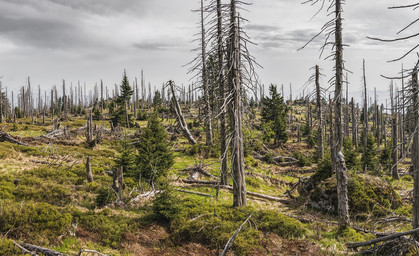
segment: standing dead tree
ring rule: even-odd
[[[200,0],[200,9],[194,11],[200,13],[200,39],[199,37],[200,46],[192,51],[198,51],[197,56],[187,65],[192,65],[188,72],[188,74],[195,73],[192,79],[199,78],[197,83],[203,91],[203,100],[205,121],[206,141],[206,145],[210,147],[213,143],[212,134],[212,128],[211,115],[212,117],[211,102],[209,88],[209,78],[208,65],[211,65],[208,52],[207,51],[207,45],[209,44],[209,40],[207,39],[206,20],[208,17],[208,7],[204,5],[204,0]],[[186,102],[185,97],[186,93],[182,90],[180,101]]]
[[[342,150],[343,141],[342,112],[342,96],[343,74],[344,69],[343,52],[342,23],[342,0],[329,0],[329,6],[326,11],[333,11],[333,19],[328,22],[322,27],[321,31],[305,44],[301,49],[305,47],[316,38],[325,33],[325,42],[321,48],[321,54],[329,44],[332,46],[332,53],[335,63],[335,77],[330,81],[334,82],[335,87],[334,104],[334,133],[331,150],[333,152],[331,156],[334,160],[336,172],[338,201],[338,217],[339,231],[341,231],[349,225],[349,213],[348,200],[347,181],[345,159]],[[313,5],[321,4],[319,13],[325,6],[327,0],[308,0],[303,3],[310,3]],[[329,39],[334,37],[334,41],[329,41]]]

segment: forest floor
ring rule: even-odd
[[[316,172],[318,164],[312,160],[316,150],[305,141],[297,142],[297,129],[292,127],[288,142],[279,147],[270,146],[264,150],[271,152],[259,158],[250,150],[246,156],[246,190],[278,198],[274,201],[248,195],[248,206],[240,209],[232,209],[233,196],[226,188],[218,191],[216,185],[188,184],[184,180],[214,181],[220,171],[219,155],[205,156],[203,143],[193,147],[179,134],[172,136],[170,145],[175,157],[175,163],[170,170],[168,178],[173,189],[170,196],[160,198],[160,207],[167,207],[165,219],[156,218],[154,197],[145,197],[133,203],[127,203],[140,193],[133,189],[138,185],[130,178],[125,179],[124,204],[112,204],[115,196],[110,188],[113,179],[109,172],[115,168],[115,160],[121,149],[122,136],[106,135],[100,144],[92,147],[87,144],[84,133],[80,132],[65,137],[49,138],[38,137],[52,131],[52,124],[31,124],[31,120],[19,120],[19,124],[8,124],[2,129],[25,146],[0,141],[0,255],[20,255],[21,251],[11,242],[35,244],[70,255],[77,255],[82,248],[95,250],[107,255],[219,255],[227,241],[249,215],[254,214],[236,238],[229,255],[351,255],[358,252],[346,248],[345,243],[365,241],[376,237],[372,234],[358,229],[390,233],[410,230],[412,178],[408,173],[395,182],[384,173],[379,177],[401,197],[401,204],[393,208],[388,203],[388,209],[383,213],[375,214],[373,210],[361,213],[351,212],[351,227],[338,236],[337,218],[333,211],[319,211],[312,207],[310,195],[300,195],[298,187]],[[86,125],[85,117],[72,117],[72,121],[62,122],[61,127],[68,126],[71,131]],[[94,182],[88,183],[85,177],[85,166],[86,156],[91,156]],[[271,158],[276,156],[299,157],[298,162],[292,164],[273,162]],[[211,177],[185,172],[184,169],[201,166]],[[200,127],[194,127],[193,131],[199,141],[204,135]],[[97,125],[110,129],[108,121],[93,121]],[[258,138],[252,131],[244,131],[247,138]],[[128,129],[125,136],[133,135],[137,129]],[[208,194],[204,196],[182,192],[178,190]],[[163,123],[169,128],[175,121],[169,120]],[[400,165],[405,174],[409,162]],[[144,127],[147,122],[141,121],[138,126]]]

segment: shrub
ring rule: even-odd
[[[152,209],[156,219],[157,220],[164,222],[169,222],[176,218],[180,213],[181,211],[180,201],[179,200],[173,193],[170,189],[166,189],[166,190],[156,196],[155,200],[154,198]]]
[[[115,194],[108,188],[103,187],[99,189],[98,194],[96,197],[95,201],[95,205],[98,207],[102,207],[114,201],[116,198]]]
[[[15,256],[22,255],[22,254],[21,250],[16,247],[12,240],[7,239],[2,237],[0,237],[0,255],[9,256]]]
[[[131,229],[136,227],[135,222],[128,218],[123,216],[116,215],[112,215],[110,209],[106,209],[98,213],[93,211],[81,213],[83,212],[74,212],[74,215],[77,220],[81,229],[99,235],[101,243],[106,246],[109,246],[113,248],[118,248],[119,244],[124,240],[124,234],[129,231],[128,224]]]
[[[2,202],[2,215],[0,215],[0,232],[4,233],[8,232],[10,237],[16,238],[20,238],[22,237],[29,241],[41,241],[45,239],[53,240],[64,234],[69,229],[72,218],[71,214],[61,211],[56,207],[46,203],[22,202],[15,202],[6,200]]]
[[[271,232],[276,234],[284,238],[300,238],[307,234],[308,231],[302,223],[297,220],[281,214],[276,211],[272,210],[268,210],[264,211],[259,211],[255,217],[260,221],[259,227],[262,231],[267,232]]]

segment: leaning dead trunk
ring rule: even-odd
[[[172,99],[173,101],[176,114],[177,120],[182,131],[184,135],[192,145],[198,144],[197,143],[195,139],[194,139],[187,126],[187,124],[181,110],[181,108],[175,94],[174,83],[171,79],[168,83],[168,84],[170,87],[172,94]]]

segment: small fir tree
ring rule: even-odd
[[[120,94],[115,103],[116,103],[117,107],[112,111],[112,116],[111,120],[114,126],[123,125],[121,126],[127,127],[132,126],[132,117],[133,116],[128,113],[128,106],[130,99],[133,94],[133,91],[130,85],[125,70],[124,72],[122,82],[120,88]]]
[[[262,109],[261,113],[262,119],[262,123],[265,127],[263,128],[266,129],[266,125],[271,125],[271,129],[273,130],[274,134],[273,136],[275,145],[279,142],[286,142],[288,138],[288,135],[286,131],[287,127],[286,117],[287,119],[288,108],[284,101],[283,97],[278,94],[277,90],[277,86],[272,84],[271,84],[269,89],[270,93],[270,97],[265,97],[261,99]]]
[[[153,186],[156,181],[160,184],[164,183],[162,178],[166,176],[169,169],[174,163],[172,152],[169,149],[167,141],[167,135],[164,128],[159,121],[156,112],[149,118],[147,127],[143,130],[139,140],[135,145],[137,150],[136,161],[136,168],[129,173],[130,176],[136,179],[140,178],[147,182]]]

